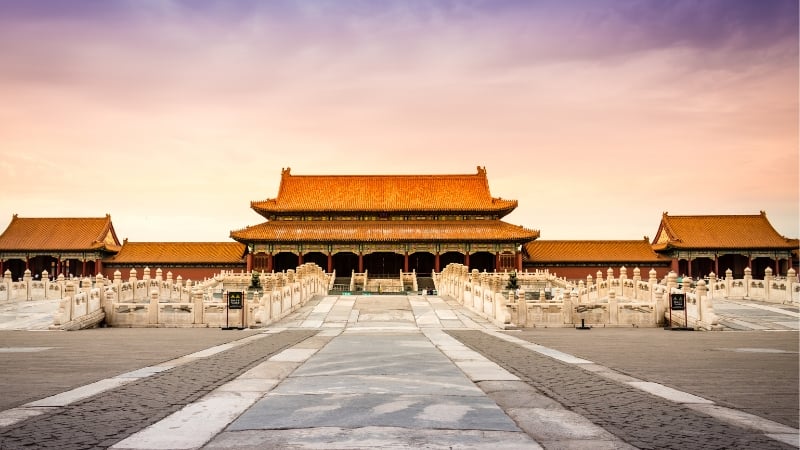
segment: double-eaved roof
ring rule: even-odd
[[[380,211],[384,212],[427,213],[433,212],[448,213],[481,212],[497,214],[501,217],[517,208],[517,200],[508,200],[491,196],[485,169],[478,166],[477,174],[448,175],[292,175],[289,168],[283,170],[277,198],[251,202],[251,208],[268,218],[276,213],[285,214],[310,212],[317,213],[334,212],[339,213]]]
[[[284,243],[321,242],[372,242],[395,243],[428,241],[447,242],[525,242],[538,238],[539,232],[503,222],[499,219],[515,209],[518,201],[491,197],[485,169],[479,166],[476,174],[448,175],[320,175],[302,176],[292,175],[289,168],[283,170],[278,195],[275,199],[251,202],[251,207],[270,221],[231,232],[231,238],[241,242]],[[299,215],[303,220],[289,220]]]
[[[0,251],[93,251],[100,250],[110,252],[118,252],[121,247],[116,235],[109,215],[97,218],[23,218],[14,213],[10,223],[4,232],[0,235]]]
[[[776,231],[767,218],[765,212],[761,211],[759,215],[708,215],[686,216],[670,216],[664,211],[656,237],[653,242],[653,248],[657,251],[663,251],[671,249],[786,249],[791,250],[797,248],[797,239],[790,239],[781,235]]]
[[[235,264],[243,261],[246,246],[237,242],[130,242],[126,241],[119,253],[104,262],[111,264],[196,264]]]

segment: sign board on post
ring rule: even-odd
[[[228,292],[228,309],[243,309],[243,292]]]
[[[688,310],[686,307],[686,293],[670,293],[670,303],[669,316],[670,326],[665,329],[674,330],[693,330],[695,329],[688,326]],[[679,311],[684,311],[684,327],[676,327],[672,326],[672,310]]]
[[[229,314],[230,310],[236,309],[243,310],[243,292],[239,291],[235,291],[233,292],[227,292],[227,304],[228,306],[226,312],[226,327],[222,328],[225,330],[236,329],[244,329],[244,314],[242,314],[242,327],[233,327],[229,326]]]
[[[671,310],[685,310],[685,293],[670,293],[670,298]]]

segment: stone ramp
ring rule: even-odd
[[[59,308],[60,300],[41,300],[27,301],[4,303],[0,303],[0,330],[47,330],[54,322],[54,317]]]
[[[795,331],[800,330],[800,308],[796,305],[773,304],[745,299],[738,300],[728,299],[714,299],[714,309],[719,319],[719,323],[725,330],[736,331]]]

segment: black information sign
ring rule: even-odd
[[[228,309],[243,309],[243,292],[228,292]]]
[[[671,310],[685,310],[685,293],[671,293],[670,296]]]

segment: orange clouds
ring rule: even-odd
[[[486,165],[493,194],[521,201],[509,221],[542,230],[542,238],[637,238],[654,232],[663,209],[675,213],[755,213],[763,208],[781,233],[798,235],[797,24],[769,20],[786,14],[781,8],[752,15],[744,4],[677,3],[657,16],[650,3],[589,2],[566,5],[556,2],[439,6],[335,4],[232,4],[132,4],[93,14],[22,12],[0,27],[0,152],[0,173],[5,179],[0,214],[94,216],[110,212],[120,234],[138,240],[221,240],[229,231],[257,221],[248,201],[276,195],[281,166],[300,173],[471,173],[476,165]]]

